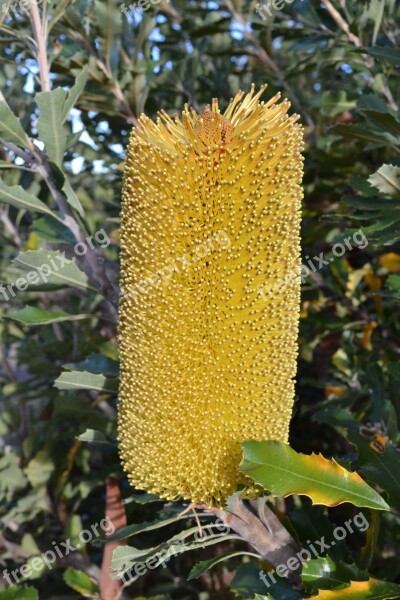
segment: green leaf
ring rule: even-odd
[[[63,574],[63,578],[66,584],[71,588],[79,593],[85,597],[92,597],[99,592],[99,588],[97,583],[92,580],[87,574],[79,570],[72,567],[68,567]]]
[[[347,196],[342,196],[341,200],[345,205],[353,207],[362,210],[372,211],[373,210],[388,208],[395,208],[399,206],[399,202],[392,200],[387,200],[379,198],[368,197],[366,198],[361,196],[345,195]]]
[[[115,394],[118,389],[118,380],[106,378],[105,376],[98,374],[94,374],[86,372],[71,371],[73,372],[64,372],[55,380],[54,385],[56,387],[63,390],[74,389],[84,389]]]
[[[271,492],[273,496],[284,497],[294,494],[305,495],[311,498],[313,504],[322,504],[328,506],[335,506],[344,502],[351,502],[357,506],[373,508],[379,510],[389,510],[389,507],[376,491],[369,487],[357,473],[348,471],[338,464],[334,459],[328,460],[321,455],[312,454],[308,455],[295,452],[289,445],[275,441],[256,442],[251,441],[243,443],[244,457],[240,468],[256,482]]]
[[[293,585],[285,578],[280,578],[276,573],[261,569],[259,564],[253,562],[241,564],[236,570],[235,576],[230,585],[235,594],[241,598],[252,599],[255,594],[259,594],[259,599],[277,600],[296,600],[303,597],[293,589]],[[270,574],[276,579],[274,584],[274,579],[270,580]],[[260,577],[264,573],[265,581]],[[265,596],[266,593],[270,593]]]
[[[360,581],[365,580],[368,576],[367,572],[359,569],[355,564],[349,565],[342,562],[335,563],[330,556],[326,556],[311,560],[303,564],[301,576],[303,583],[304,583],[308,593],[314,593],[319,589],[339,589],[348,586],[351,580],[355,580]]]
[[[328,116],[333,117],[341,113],[346,110],[350,110],[355,107],[355,101],[347,99],[347,94],[343,89],[337,93],[326,91],[322,94],[320,104],[321,114]]]
[[[68,93],[60,87],[53,90],[45,92],[39,92],[35,98],[39,110],[38,127],[38,136],[44,142],[46,153],[49,159],[54,162],[57,166],[61,167],[66,145],[66,134],[63,127],[63,107]]]
[[[341,135],[341,136],[385,145],[389,143],[395,144],[399,144],[400,140],[397,140],[392,136],[383,132],[381,133],[376,132],[359,125],[347,124],[337,124],[330,128],[330,132]]]
[[[386,445],[382,454],[370,446],[372,439],[368,439],[353,431],[349,431],[347,437],[357,448],[360,466],[359,470],[365,476],[367,480],[383,489],[388,494],[391,505],[400,511],[400,456],[396,449],[390,444]]]
[[[122,29],[122,15],[120,10],[120,6],[116,0],[95,0],[95,6],[98,26],[100,30],[100,43],[106,59],[106,64],[110,66],[112,71],[112,54]]]
[[[373,46],[375,47],[365,49],[372,57],[395,66],[398,67],[400,66],[400,48],[377,46]]]
[[[386,287],[390,290],[392,291],[400,294],[400,275],[398,275],[392,274],[391,276],[390,274],[386,281]]]
[[[375,125],[384,129],[390,134],[396,136],[400,136],[400,124],[395,117],[391,114],[387,112],[376,111],[372,110],[367,110],[363,112]]]
[[[76,78],[75,83],[70,89],[64,102],[61,113],[62,115],[62,122],[65,122],[71,110],[75,105],[86,85],[88,77],[88,66],[86,65],[79,74]]]
[[[77,439],[84,442],[96,444],[108,445],[112,445],[107,439],[105,435],[100,431],[92,429],[86,429],[83,433],[78,436],[77,435]]]
[[[164,517],[148,522],[136,523],[122,527],[112,535],[107,537],[107,541],[118,541],[146,532],[153,531],[171,524],[175,524],[181,520],[190,518],[190,515],[186,514],[181,516],[175,514],[171,517]],[[213,516],[212,514],[204,513],[205,514],[198,513],[199,517],[209,518]]]
[[[63,185],[62,190],[66,196],[68,202],[78,213],[82,217],[85,215],[84,210],[68,179],[64,173],[65,180]]]
[[[0,592],[0,600],[39,600],[38,592],[35,588],[29,587],[23,586],[25,587],[21,587],[12,587]]]
[[[234,557],[243,555],[254,556],[254,554],[250,552],[240,551],[236,551],[234,552],[226,553],[198,563],[193,566],[187,578],[188,580],[195,579],[199,577],[205,572],[212,568],[220,562],[224,562]]]
[[[41,487],[47,484],[55,468],[53,460],[46,450],[40,450],[29,462],[25,470],[25,472],[33,488]]]
[[[400,196],[400,167],[389,164],[383,164],[375,173],[368,178],[368,182],[382,193],[391,196]]]
[[[0,202],[12,205],[17,208],[46,214],[59,221],[61,220],[57,215],[40,200],[33,195],[26,191],[20,186],[7,186],[0,178]]]
[[[389,111],[387,104],[381,96],[377,94],[365,94],[357,99],[357,109],[362,112],[367,111],[376,111],[384,113],[388,113]]]
[[[22,126],[19,119],[14,114],[6,102],[3,99],[0,103],[0,137],[9,142],[12,142],[25,149],[29,143],[29,139]]]
[[[115,578],[120,578],[124,574],[135,569],[135,565],[142,565],[148,561],[152,560],[153,568],[163,565],[173,556],[181,555],[186,552],[233,540],[241,540],[240,536],[233,534],[226,534],[208,535],[204,537],[200,537],[198,527],[196,526],[185,530],[175,535],[171,538],[155,547],[140,549],[130,546],[119,546],[114,550],[112,559],[111,568],[114,573],[111,575]],[[193,535],[194,539],[188,541]],[[109,536],[106,541],[110,541]]]
[[[68,227],[66,227],[63,223],[45,216],[34,220],[31,226],[31,230],[38,234],[42,239],[53,243],[62,244],[76,244],[76,239]]]
[[[35,251],[28,251],[19,253],[13,262],[16,267],[28,273],[27,277],[28,283],[27,289],[33,289],[38,290],[47,289],[52,286],[63,287],[75,287],[81,289],[90,289],[97,292],[97,290],[89,285],[87,276],[78,267],[73,259],[66,259],[64,253],[42,249]],[[36,279],[33,275],[29,275],[30,272],[37,273]]]
[[[101,374],[107,376],[118,376],[119,372],[119,362],[111,359],[103,354],[91,354],[82,361],[75,363],[68,363],[63,365],[64,368],[69,370],[86,371]]]
[[[3,501],[10,501],[13,495],[24,488],[27,484],[27,480],[19,464],[20,462],[16,456],[12,453],[8,453],[1,457],[0,458],[0,499]]]
[[[142,493],[136,493],[132,494],[124,500],[125,504],[128,504],[132,502],[138,504],[143,504],[143,505],[157,502],[160,503],[160,502],[164,503],[164,501],[158,496],[154,494],[144,492]]]
[[[50,324],[56,322],[81,320],[82,319],[92,318],[92,315],[84,314],[71,315],[63,311],[56,311],[52,312],[40,308],[27,305],[23,309],[10,313],[8,316],[13,319],[28,325]]]

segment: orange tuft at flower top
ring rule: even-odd
[[[119,438],[121,459],[132,485],[171,500],[181,498],[220,507],[245,479],[239,471],[242,441],[270,439],[287,442],[294,395],[300,303],[300,275],[295,284],[272,296],[267,303],[259,295],[259,286],[274,278],[281,280],[287,273],[300,272],[300,221],[303,138],[297,115],[288,116],[289,101],[279,101],[280,93],[264,103],[260,98],[266,86],[255,93],[254,85],[249,93],[238,92],[222,115],[217,100],[200,115],[186,106],[180,118],[171,119],[164,111],[155,124],[143,114],[132,133],[126,159],[121,226],[121,293],[119,319],[121,374],[119,414]],[[165,286],[148,286],[135,302],[125,290],[157,273],[160,268],[211,239],[219,231],[224,231],[230,243],[219,247],[185,269],[179,269]]]

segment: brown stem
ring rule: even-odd
[[[359,38],[351,32],[348,24],[343,18],[337,10],[331,3],[330,0],[321,0],[322,2],[333,19],[342,31],[344,31],[350,41],[357,47],[361,47],[361,42]]]
[[[37,48],[37,59],[39,68],[41,85],[42,91],[50,91],[50,87],[49,66],[47,58],[47,41],[41,22],[37,0],[30,0],[31,14],[31,19],[32,27]]]
[[[275,567],[285,564],[300,551],[299,546],[266,503],[266,498],[259,498],[255,500],[242,500],[239,493],[232,496],[226,510],[212,509],[212,511],[237,533],[259,553],[263,559],[270,563]],[[300,571],[301,567],[299,562],[299,567],[289,571],[288,577],[296,587],[301,587]]]

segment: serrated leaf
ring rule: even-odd
[[[171,524],[175,524],[181,520],[189,518],[191,516],[186,514],[181,516],[177,515],[172,516],[172,517],[156,519],[152,521],[132,524],[121,528],[113,534],[107,537],[107,540],[111,542],[118,541],[146,532],[152,531],[166,526]],[[212,517],[212,514],[206,514],[198,513],[198,517]]]
[[[51,91],[39,92],[35,98],[39,110],[38,127],[38,136],[44,142],[46,153],[49,159],[54,162],[57,166],[61,167],[66,145],[66,134],[63,128],[63,107],[68,93],[63,88],[57,88]]]
[[[85,372],[71,371],[73,372],[64,372],[55,380],[54,385],[56,387],[63,390],[74,389],[84,389],[115,394],[118,389],[118,381],[115,379],[109,379],[102,375]]]
[[[4,100],[0,102],[0,137],[9,142],[12,142],[25,149],[29,142],[28,137],[23,128],[19,119],[12,111],[8,105]]]
[[[0,600],[38,600],[39,598],[38,593],[36,589],[32,587],[28,587],[24,586],[25,587],[11,587],[7,589],[0,592]]]
[[[25,272],[36,271],[38,275],[38,282],[29,282],[27,289],[35,289],[37,290],[46,289],[50,286],[64,287],[68,286],[83,289],[91,289],[96,292],[97,290],[88,284],[88,277],[81,271],[73,260],[65,259],[64,253],[42,249],[35,251],[28,251],[19,253],[12,263],[17,267]]]
[[[240,536],[233,534],[208,535],[200,538],[197,526],[185,530],[175,535],[171,538],[155,547],[141,549],[130,546],[119,546],[114,551],[111,566],[113,578],[120,578],[124,574],[130,571],[135,565],[139,563],[143,564],[152,559],[152,568],[156,568],[167,561],[172,557],[189,551],[232,540],[241,540]],[[188,541],[193,535],[194,539]]]
[[[375,173],[368,178],[368,182],[382,193],[391,196],[400,196],[400,167],[389,164],[383,164]]]
[[[63,574],[63,578],[66,584],[71,588],[79,593],[85,597],[91,597],[99,592],[98,584],[91,579],[87,574],[79,570],[72,567],[68,567]]]
[[[360,507],[367,507],[379,510],[389,510],[389,506],[376,491],[369,487],[357,473],[348,471],[341,466],[333,459],[329,460],[320,455],[315,454],[307,455],[298,453],[288,445],[277,441],[269,441],[259,442],[252,441],[243,443],[244,455],[240,468],[256,482],[271,492],[273,496],[284,497],[294,494],[305,495],[311,498],[313,504],[322,504],[328,506],[336,506],[344,502],[350,502]]]
[[[61,220],[57,215],[40,200],[33,195],[26,191],[20,186],[7,186],[0,178],[0,202],[11,205],[17,208],[31,211],[39,213],[43,213],[48,215],[59,221]]]
[[[363,437],[355,432],[349,432],[347,436],[350,442],[356,446],[358,451],[360,466],[360,471],[368,480],[381,488],[388,494],[391,504],[400,511],[400,455],[394,447],[390,444],[385,447],[383,453],[374,450],[370,445],[372,440]]]
[[[320,590],[318,594],[310,598],[310,600],[384,600],[398,599],[400,595],[400,585],[374,579],[371,578],[367,581],[352,581],[350,585],[344,589],[334,590]]]
[[[40,308],[27,305],[22,309],[9,314],[8,316],[13,319],[28,325],[39,325],[55,323],[55,322],[70,321],[92,318],[92,315],[84,314],[71,315],[63,311],[56,311],[52,312]]]
[[[201,561],[193,566],[186,580],[196,579],[205,572],[212,568],[219,563],[226,561],[234,557],[244,555],[254,556],[255,555],[249,552],[240,551],[236,551],[217,556],[207,560]]]

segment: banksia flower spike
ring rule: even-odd
[[[242,441],[271,439],[287,442],[294,395],[299,311],[300,249],[299,242],[302,164],[302,131],[295,116],[288,117],[289,101],[278,102],[279,93],[267,102],[259,101],[265,86],[258,92],[238,93],[222,115],[216,99],[200,116],[186,107],[181,118],[171,119],[164,111],[155,124],[142,114],[139,128],[133,130],[127,154],[123,194],[121,237],[121,296],[119,322],[121,377],[119,416],[119,437],[122,462],[132,485],[171,500],[181,498],[220,507],[243,479],[239,469]]]

